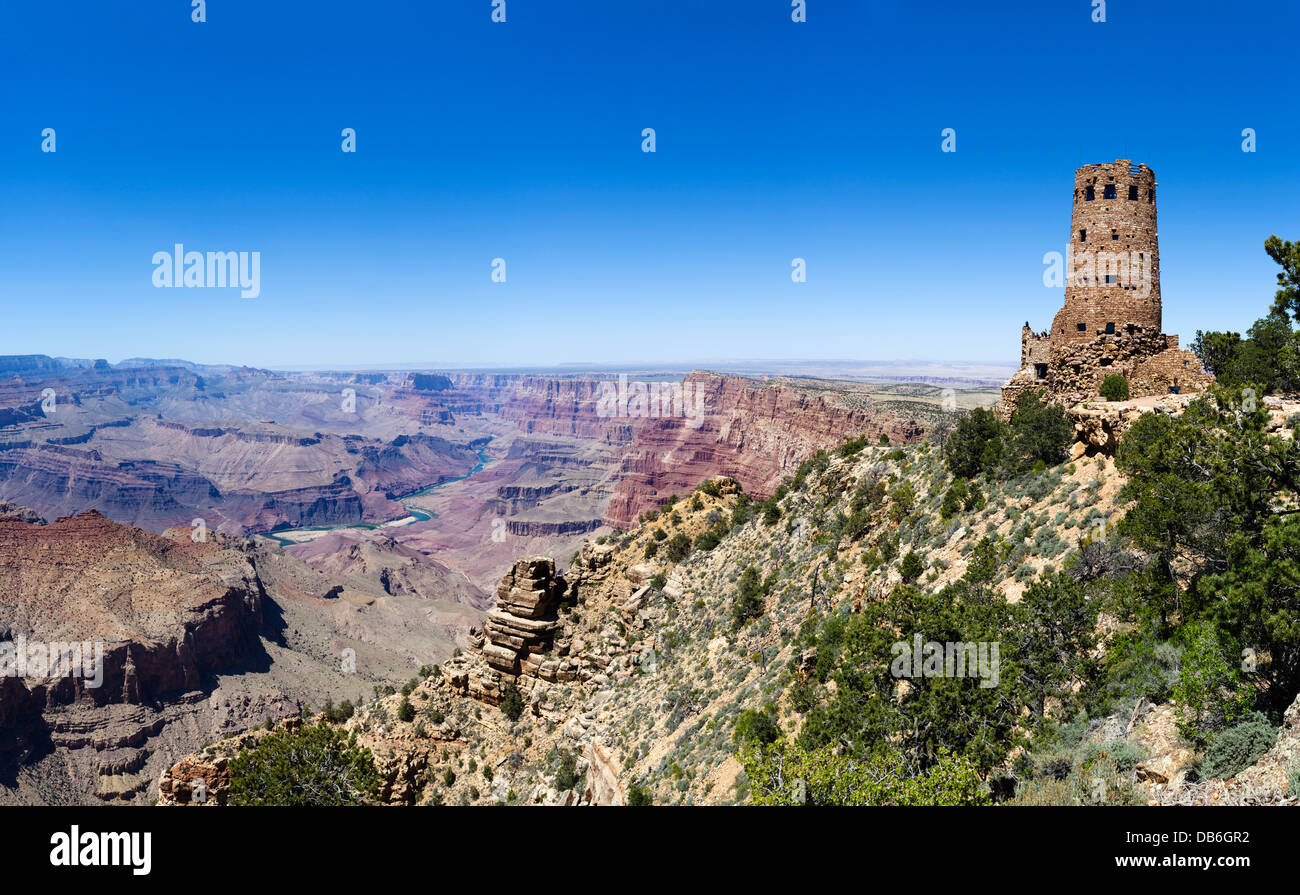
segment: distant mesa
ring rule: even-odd
[[[449,390],[454,387],[450,378],[443,374],[417,373],[412,375],[412,387],[417,390],[426,391],[440,391]]]

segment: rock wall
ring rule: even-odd
[[[922,439],[925,429],[920,422],[890,414],[847,408],[822,395],[790,387],[713,373],[693,372],[683,383],[704,396],[705,411],[699,426],[692,426],[689,418],[671,417],[648,420],[636,430],[633,444],[624,456],[618,484],[606,515],[607,524],[628,529],[643,511],[659,506],[670,494],[687,494],[707,478],[719,475],[735,478],[751,493],[768,494],[808,456],[862,434],[874,441],[883,433],[893,442],[911,443]]]
[[[599,529],[604,523],[602,519],[551,521],[510,518],[506,520],[505,530],[507,534],[522,537],[546,537],[567,536],[587,533]]]
[[[1041,371],[1032,367],[1018,371],[1003,388],[999,407],[1004,417],[1009,416],[1019,395],[1025,391],[1043,390],[1053,402],[1069,406],[1082,402],[1099,400],[1101,386],[1107,376],[1117,374],[1128,380],[1130,398],[1150,397],[1202,392],[1214,382],[1214,377],[1204,371],[1199,358],[1192,352],[1179,348],[1177,336],[1145,332],[1140,326],[1132,326],[1123,334],[1101,335],[1088,342],[1066,344],[1052,347],[1045,377],[1037,375]]]
[[[84,643],[98,645],[101,662],[84,653],[80,673],[61,672],[41,677],[6,677],[0,691],[0,757],[15,775],[17,766],[50,754],[73,780],[51,785],[51,790],[88,785],[100,799],[133,799],[151,782],[146,772],[172,724],[185,724],[210,674],[247,663],[260,649],[262,598],[254,569],[243,554],[212,542],[173,541],[113,523],[92,510],[45,525],[0,518],[0,637],[13,650],[25,644]]]

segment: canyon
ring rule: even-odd
[[[670,495],[687,493],[707,477],[720,474],[737,479],[747,491],[763,496],[771,494],[779,480],[816,451],[838,444],[850,437],[865,435],[874,443],[884,434],[894,443],[914,443],[924,436],[925,424],[889,409],[854,408],[840,393],[826,390],[821,393],[709,373],[693,373],[685,379],[704,397],[705,413],[701,424],[693,427],[688,417],[655,418],[638,427],[629,450],[623,455],[618,483],[605,518],[612,526],[629,528],[641,513],[662,504]]]
[[[610,373],[358,372],[282,373],[232,366],[210,367],[179,361],[75,362],[25,355],[0,359],[0,496],[51,519],[94,507],[110,519],[158,533],[175,526],[198,526],[232,535],[304,539],[338,529],[396,537],[464,572],[478,586],[488,591],[515,556],[530,552],[570,552],[583,536],[629,525],[636,516],[712,474],[727,473],[760,495],[803,458],[853,433],[905,442],[918,440],[930,425],[915,401],[871,400],[862,385],[824,380],[759,380],[697,371],[680,378],[680,387],[700,396],[702,418],[602,412],[601,399],[615,377]],[[648,371],[633,380],[669,381],[673,374]]]
[[[358,699],[375,686],[403,676],[422,662],[449,658],[463,632],[479,618],[488,598],[456,575],[423,557],[412,557],[378,544],[365,559],[391,568],[387,575],[368,575],[364,561],[340,562],[333,574],[317,571],[275,545],[212,533],[197,542],[188,527],[157,535],[113,522],[92,509],[50,523],[5,509],[0,517],[0,592],[4,592],[3,642],[37,651],[63,644],[93,644],[99,661],[84,674],[54,674],[55,667],[8,667],[0,683],[0,721],[5,729],[0,757],[0,803],[144,802],[160,769],[203,742],[301,712],[301,706],[331,699]]]
[[[92,689],[77,679],[0,679],[0,723],[6,735],[0,762],[0,803],[141,802],[155,798],[159,771],[201,743],[296,716],[327,701],[356,700],[479,643],[487,630],[511,643],[538,624],[499,596],[498,583],[524,556],[555,556],[543,575],[561,575],[570,558],[713,475],[725,474],[759,497],[808,456],[856,436],[902,443],[922,440],[933,425],[941,390],[791,378],[764,380],[697,371],[674,379],[703,398],[701,418],[608,412],[600,404],[614,373],[354,372],[280,373],[243,367],[137,360],[116,365],[28,356],[0,360],[0,643],[78,642],[103,644],[103,682]],[[670,375],[647,370],[633,381],[666,381]]]

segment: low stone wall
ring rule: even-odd
[[[1089,342],[1054,346],[1048,366],[1048,376],[1044,379],[1037,378],[1032,367],[1028,366],[1015,374],[1003,388],[998,413],[1006,420],[1014,410],[1016,400],[1024,391],[1045,390],[1048,400],[1068,407],[1099,398],[1101,385],[1108,375],[1119,374],[1128,381],[1130,398],[1201,393],[1215,381],[1213,376],[1205,372],[1200,360],[1194,353],[1178,347],[1178,337],[1144,332],[1140,326],[1132,326],[1122,333],[1100,335]]]
[[[1128,375],[1131,397],[1166,394],[1171,392],[1171,386],[1178,386],[1178,393],[1197,393],[1205,391],[1215,380],[1214,376],[1204,371],[1201,361],[1193,352],[1175,347],[1171,347],[1151,357],[1139,361]]]

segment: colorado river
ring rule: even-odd
[[[476,451],[479,461],[467,474],[445,480],[396,499],[407,509],[409,516],[401,519],[377,523],[349,523],[327,526],[311,526],[298,528],[278,529],[261,535],[286,546],[307,542],[315,537],[294,537],[300,535],[318,535],[334,531],[351,530],[367,530],[390,527],[400,527],[429,520],[436,517],[436,513],[411,506],[406,501],[426,496],[445,486],[468,479],[483,469],[488,459],[484,448],[480,448]]]

